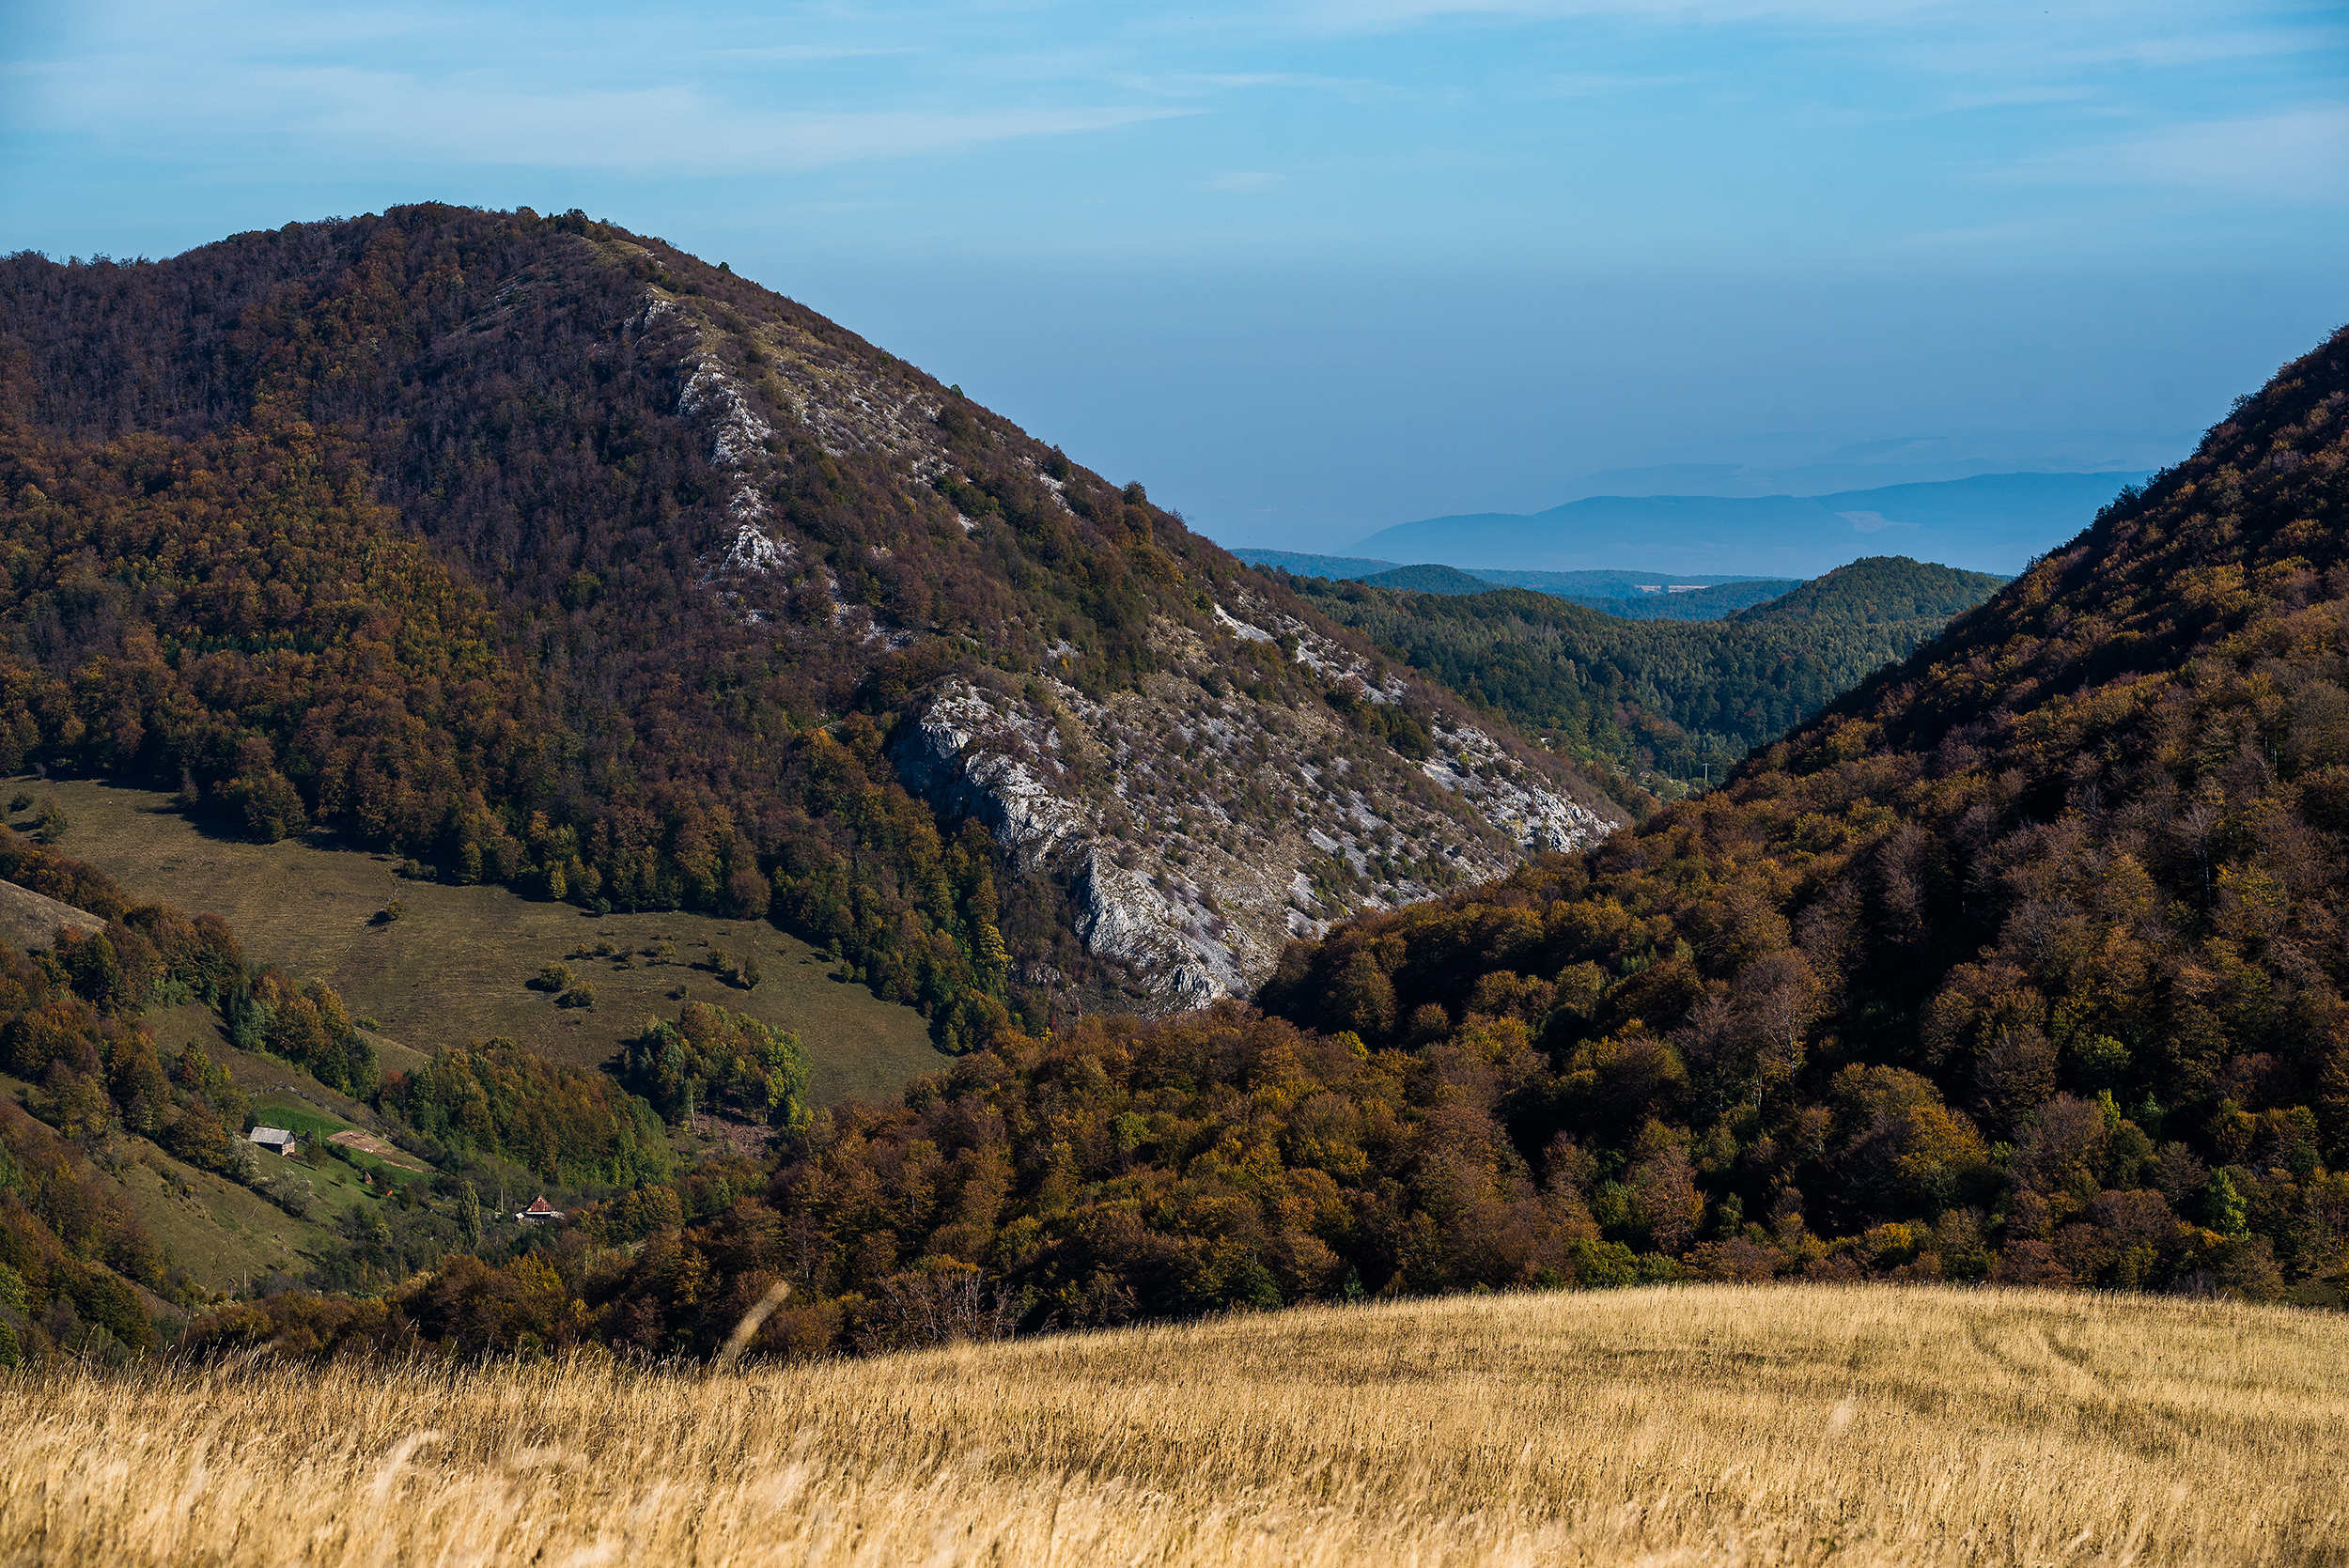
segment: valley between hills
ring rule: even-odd
[[[1399,662],[1431,676],[1610,781],[1614,794],[1643,815],[1652,799],[1681,799],[1702,781],[1724,777],[1753,748],[1768,743],[1876,671],[1906,658],[1999,589],[2006,579],[1891,557],[1854,561],[1808,582],[1735,583],[1638,600],[1570,598],[1480,580],[1442,567],[1412,567],[1354,580],[1325,581],[1284,574],[1283,580],[1330,618],[1364,633]]]
[[[855,1412],[915,1385],[940,1391],[888,1432],[969,1433],[957,1389],[1010,1408],[981,1458],[939,1435],[909,1474],[935,1500],[984,1475],[1007,1543],[1064,1500],[1171,1560],[1238,1556],[1217,1507],[1311,1522],[1330,1549],[1478,1558],[1524,1546],[1981,1560],[2317,1557],[2316,1433],[2349,1238],[2349,335],[2328,338],[2224,411],[2198,447],[2006,583],[1913,561],[1861,561],[1713,621],[1620,618],[1518,587],[1453,593],[1268,572],[792,300],[584,215],[427,207],[235,238],[161,264],[0,262],[0,759],[15,781],[0,849],[0,1361],[39,1440],[111,1464],[109,1401],[184,1435],[259,1376],[298,1401],[392,1378],[364,1452],[387,1508],[336,1550],[436,1552],[494,1473],[578,1518],[571,1484],[622,1453],[497,1411],[635,1408],[684,1455],[814,1431],[801,1470],[693,1483],[741,1529],[778,1487],[843,1512],[877,1452]],[[1728,1452],[1656,1424],[1777,1370],[1790,1379]],[[1523,1432],[1457,1428],[1481,1344],[1511,1367]],[[1329,1396],[1401,1378],[1451,1389],[1418,1427]],[[2176,1488],[2213,1474],[2261,1500],[2219,1531]],[[226,1538],[209,1500],[136,1539],[164,1553]],[[1825,1505],[1804,1478],[1863,1450],[1878,1489]],[[1523,1458],[1582,1422],[1627,1444],[1550,1452],[1563,1491]],[[1270,1442],[1295,1466],[1269,1489],[1214,1466]],[[1102,1388],[1142,1389],[1122,1437],[1082,1426]],[[1244,1393],[1304,1365],[1291,1423]],[[1396,1514],[1390,1442],[1409,1441],[1420,1499]],[[60,1561],[109,1509],[48,1516]],[[300,1474],[325,1422],[293,1422],[277,1455]],[[1151,1488],[1209,1474],[1206,1515]],[[298,1157],[257,1154],[253,1125],[298,1131]],[[2098,1477],[2092,1507],[2056,1498],[2051,1475]]]

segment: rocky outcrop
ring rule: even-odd
[[[1192,909],[1168,897],[1144,875],[1117,866],[1097,844],[1089,850],[1078,890],[1081,912],[1076,931],[1090,952],[1117,958],[1159,980],[1158,995],[1179,1006],[1199,1006],[1246,989],[1251,977],[1243,973],[1232,949],[1199,928]]]
[[[1051,899],[1065,933],[1116,974],[1127,1003],[1164,1012],[1249,992],[1272,970],[1284,944],[1353,912],[1402,905],[1512,870],[1532,853],[1592,844],[1619,824],[1601,796],[1576,784],[1568,768],[1482,729],[1456,705],[1339,638],[1242,572],[1208,594],[1190,586],[1183,620],[1157,612],[1148,634],[1155,673],[1082,691],[1066,680],[1087,659],[1054,617],[1035,614],[1016,630],[1029,656],[961,643],[941,660],[967,672],[922,687],[893,726],[889,758],[904,784],[946,816],[982,821],[1028,896]],[[940,628],[887,617],[869,587],[844,594],[843,580],[884,569],[895,541],[866,537],[852,554],[799,533],[777,503],[796,465],[877,464],[910,494],[964,494],[949,428],[969,429],[970,407],[886,354],[853,352],[786,313],[759,320],[653,289],[640,321],[676,370],[677,411],[703,430],[715,474],[698,579],[745,626],[837,660],[844,639],[876,661],[939,637]],[[1066,458],[1035,447],[1018,460],[1063,515],[1072,517]],[[1013,966],[1024,984],[1050,991],[1072,986],[1067,955],[1025,952]],[[973,550],[995,551],[1005,520],[956,509],[952,526]],[[1131,543],[1148,570],[1183,576],[1169,558]]]
[[[1012,866],[1066,876],[1073,929],[1088,953],[1125,967],[1154,1011],[1174,1011],[1249,991],[1271,970],[1284,943],[1355,911],[1404,904],[1504,873],[1534,852],[1592,845],[1620,822],[1568,794],[1493,736],[1462,720],[1434,719],[1425,758],[1414,759],[1347,723],[1328,702],[1295,706],[1249,696],[1221,675],[1242,658],[1286,660],[1342,702],[1399,711],[1411,689],[1305,624],[1247,604],[1215,607],[1210,636],[1165,623],[1153,631],[1163,671],[1099,702],[1048,675],[1014,691],[958,678],[941,684],[897,728],[890,755],[905,785],[944,814],[984,821]]]
[[[1047,864],[1072,836],[1090,837],[1091,825],[1081,804],[1056,794],[1034,770],[1042,750],[1035,737],[1042,728],[1035,716],[966,683],[957,682],[935,694],[910,722],[901,725],[892,747],[892,761],[909,790],[948,815],[976,816],[989,828],[1006,859],[1019,867]]]

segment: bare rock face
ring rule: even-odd
[[[1140,981],[1152,1012],[1186,1008],[1252,990],[1291,937],[1319,935],[1334,918],[1429,897],[1448,887],[1502,875],[1532,852],[1590,846],[1620,821],[1577,800],[1487,732],[1455,718],[1429,725],[1426,756],[1416,760],[1351,724],[1326,700],[1296,705],[1247,695],[1237,681],[1275,659],[1310,674],[1310,685],[1361,707],[1402,706],[1411,689],[1398,676],[1377,677],[1366,659],[1269,605],[1241,601],[1215,607],[1213,637],[1165,622],[1152,628],[1162,672],[1097,703],[1052,675],[988,687],[962,678],[941,685],[898,730],[891,755],[906,785],[942,811],[979,816],[1015,866],[1063,872],[1071,883],[1074,930],[1089,954],[1121,961]]]
[[[1050,724],[1017,701],[1007,701],[966,683],[954,682],[935,692],[914,722],[902,728],[891,756],[908,788],[944,813],[976,815],[988,824],[1006,858],[1016,865],[1048,864],[1066,840],[1090,827],[1081,805],[1053,793],[1034,766],[1053,766],[1040,755],[1038,737],[1049,733]]]
[[[967,493],[972,434],[1052,513],[1075,520],[1072,485],[1099,488],[1059,458],[884,353],[853,350],[787,317],[751,320],[655,289],[647,292],[639,330],[675,360],[678,413],[705,431],[715,487],[699,582],[739,618],[802,655],[876,660],[938,649],[946,674],[911,691],[893,727],[888,754],[903,784],[943,815],[983,821],[1013,875],[1054,902],[1061,931],[1122,977],[1125,1004],[1164,1013],[1247,993],[1273,969],[1283,945],[1356,911],[1392,907],[1505,874],[1534,853],[1590,846],[1622,823],[1621,812],[1563,763],[1482,725],[1456,701],[1385,663],[1235,563],[1205,579],[1143,549],[1143,558],[1179,584],[1184,620],[1160,611],[1147,622],[1148,673],[1120,684],[1083,676],[1088,656],[1048,614],[1020,614],[978,641],[896,617],[842,583],[885,563],[903,540],[868,537],[853,552],[796,529],[779,501],[791,464],[856,464],[894,476],[911,528],[935,498]],[[1023,551],[1003,516],[971,517],[949,505],[956,543],[975,552]],[[1063,967],[1032,952],[1018,966],[1029,984],[1052,992],[1071,986]]]

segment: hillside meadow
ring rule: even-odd
[[[674,1017],[685,998],[716,1003],[800,1033],[812,1058],[810,1094],[816,1104],[886,1097],[911,1076],[945,1065],[918,1014],[839,979],[823,955],[764,921],[734,921],[682,910],[593,916],[570,905],[525,898],[503,888],[403,879],[394,857],[288,838],[271,845],[210,833],[177,809],[169,795],[91,781],[14,780],[8,789],[58,800],[70,824],[59,847],[115,877],[132,896],[222,915],[236,929],[249,957],[327,981],[374,1035],[386,1067],[413,1067],[440,1045],[504,1035],[566,1066],[599,1068],[652,1017]],[[566,1008],[528,983],[553,964],[564,964],[594,988],[593,1008]],[[725,985],[706,964],[710,942],[731,956],[757,955],[761,983],[747,992]],[[396,900],[403,907],[397,922],[375,919]],[[672,945],[675,957],[657,960],[645,950]]]
[[[474,1368],[258,1362],[0,1380],[0,1532],[20,1562],[793,1562],[1490,1563],[1495,1562],[2014,1563],[2336,1562],[2345,1558],[2338,1483],[2349,1459],[2349,1322],[2335,1313],[2173,1299],[1940,1288],[1727,1286],[1475,1296],[1286,1312],[800,1366],[662,1371],[583,1358]]]

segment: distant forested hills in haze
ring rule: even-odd
[[[1610,570],[1554,572],[1493,569],[1468,570],[1433,563],[1407,566],[1368,558],[1330,556],[1260,549],[1240,549],[1232,553],[1253,566],[1310,577],[1363,582],[1380,587],[1416,592],[1475,594],[1499,586],[1529,588],[1612,614],[1636,619],[1712,620],[1778,597],[1799,585],[1799,579],[1699,576]]]
[[[1460,596],[1486,593],[1497,587],[1524,587],[1619,617],[1642,620],[1661,619],[1691,621],[1718,620],[1777,598],[1803,585],[1798,580],[1757,579],[1688,586],[1655,584],[1628,595],[1584,593],[1550,587],[1548,582],[1587,576],[1579,573],[1493,572],[1475,574],[1439,565],[1420,565],[1353,579],[1374,586],[1394,590]]]
[[[1657,788],[1725,769],[1750,748],[1775,738],[1882,666],[1902,659],[2003,585],[2002,578],[1893,557],[1859,561],[1715,622],[1630,621],[1528,589],[1404,591],[1369,582],[1288,578],[1289,584],[1332,618],[1360,629],[1407,663],[1579,756],[1624,769]]]
[[[2144,482],[2144,472],[2004,474],[1807,496],[1593,496],[1532,515],[1489,513],[1443,517],[1392,526],[1360,541],[1363,555],[1446,564],[1472,570],[1609,568],[1686,573],[1753,573],[1793,578],[1811,577],[1850,561],[1861,551],[1927,557],[1973,569],[2010,574],[2077,532],[2125,488]]]
[[[1236,558],[1252,565],[1277,568],[1306,576],[1349,579],[1364,577],[1398,567],[1402,563],[1381,559],[1299,552],[1255,548],[1236,548],[1231,552]]]

